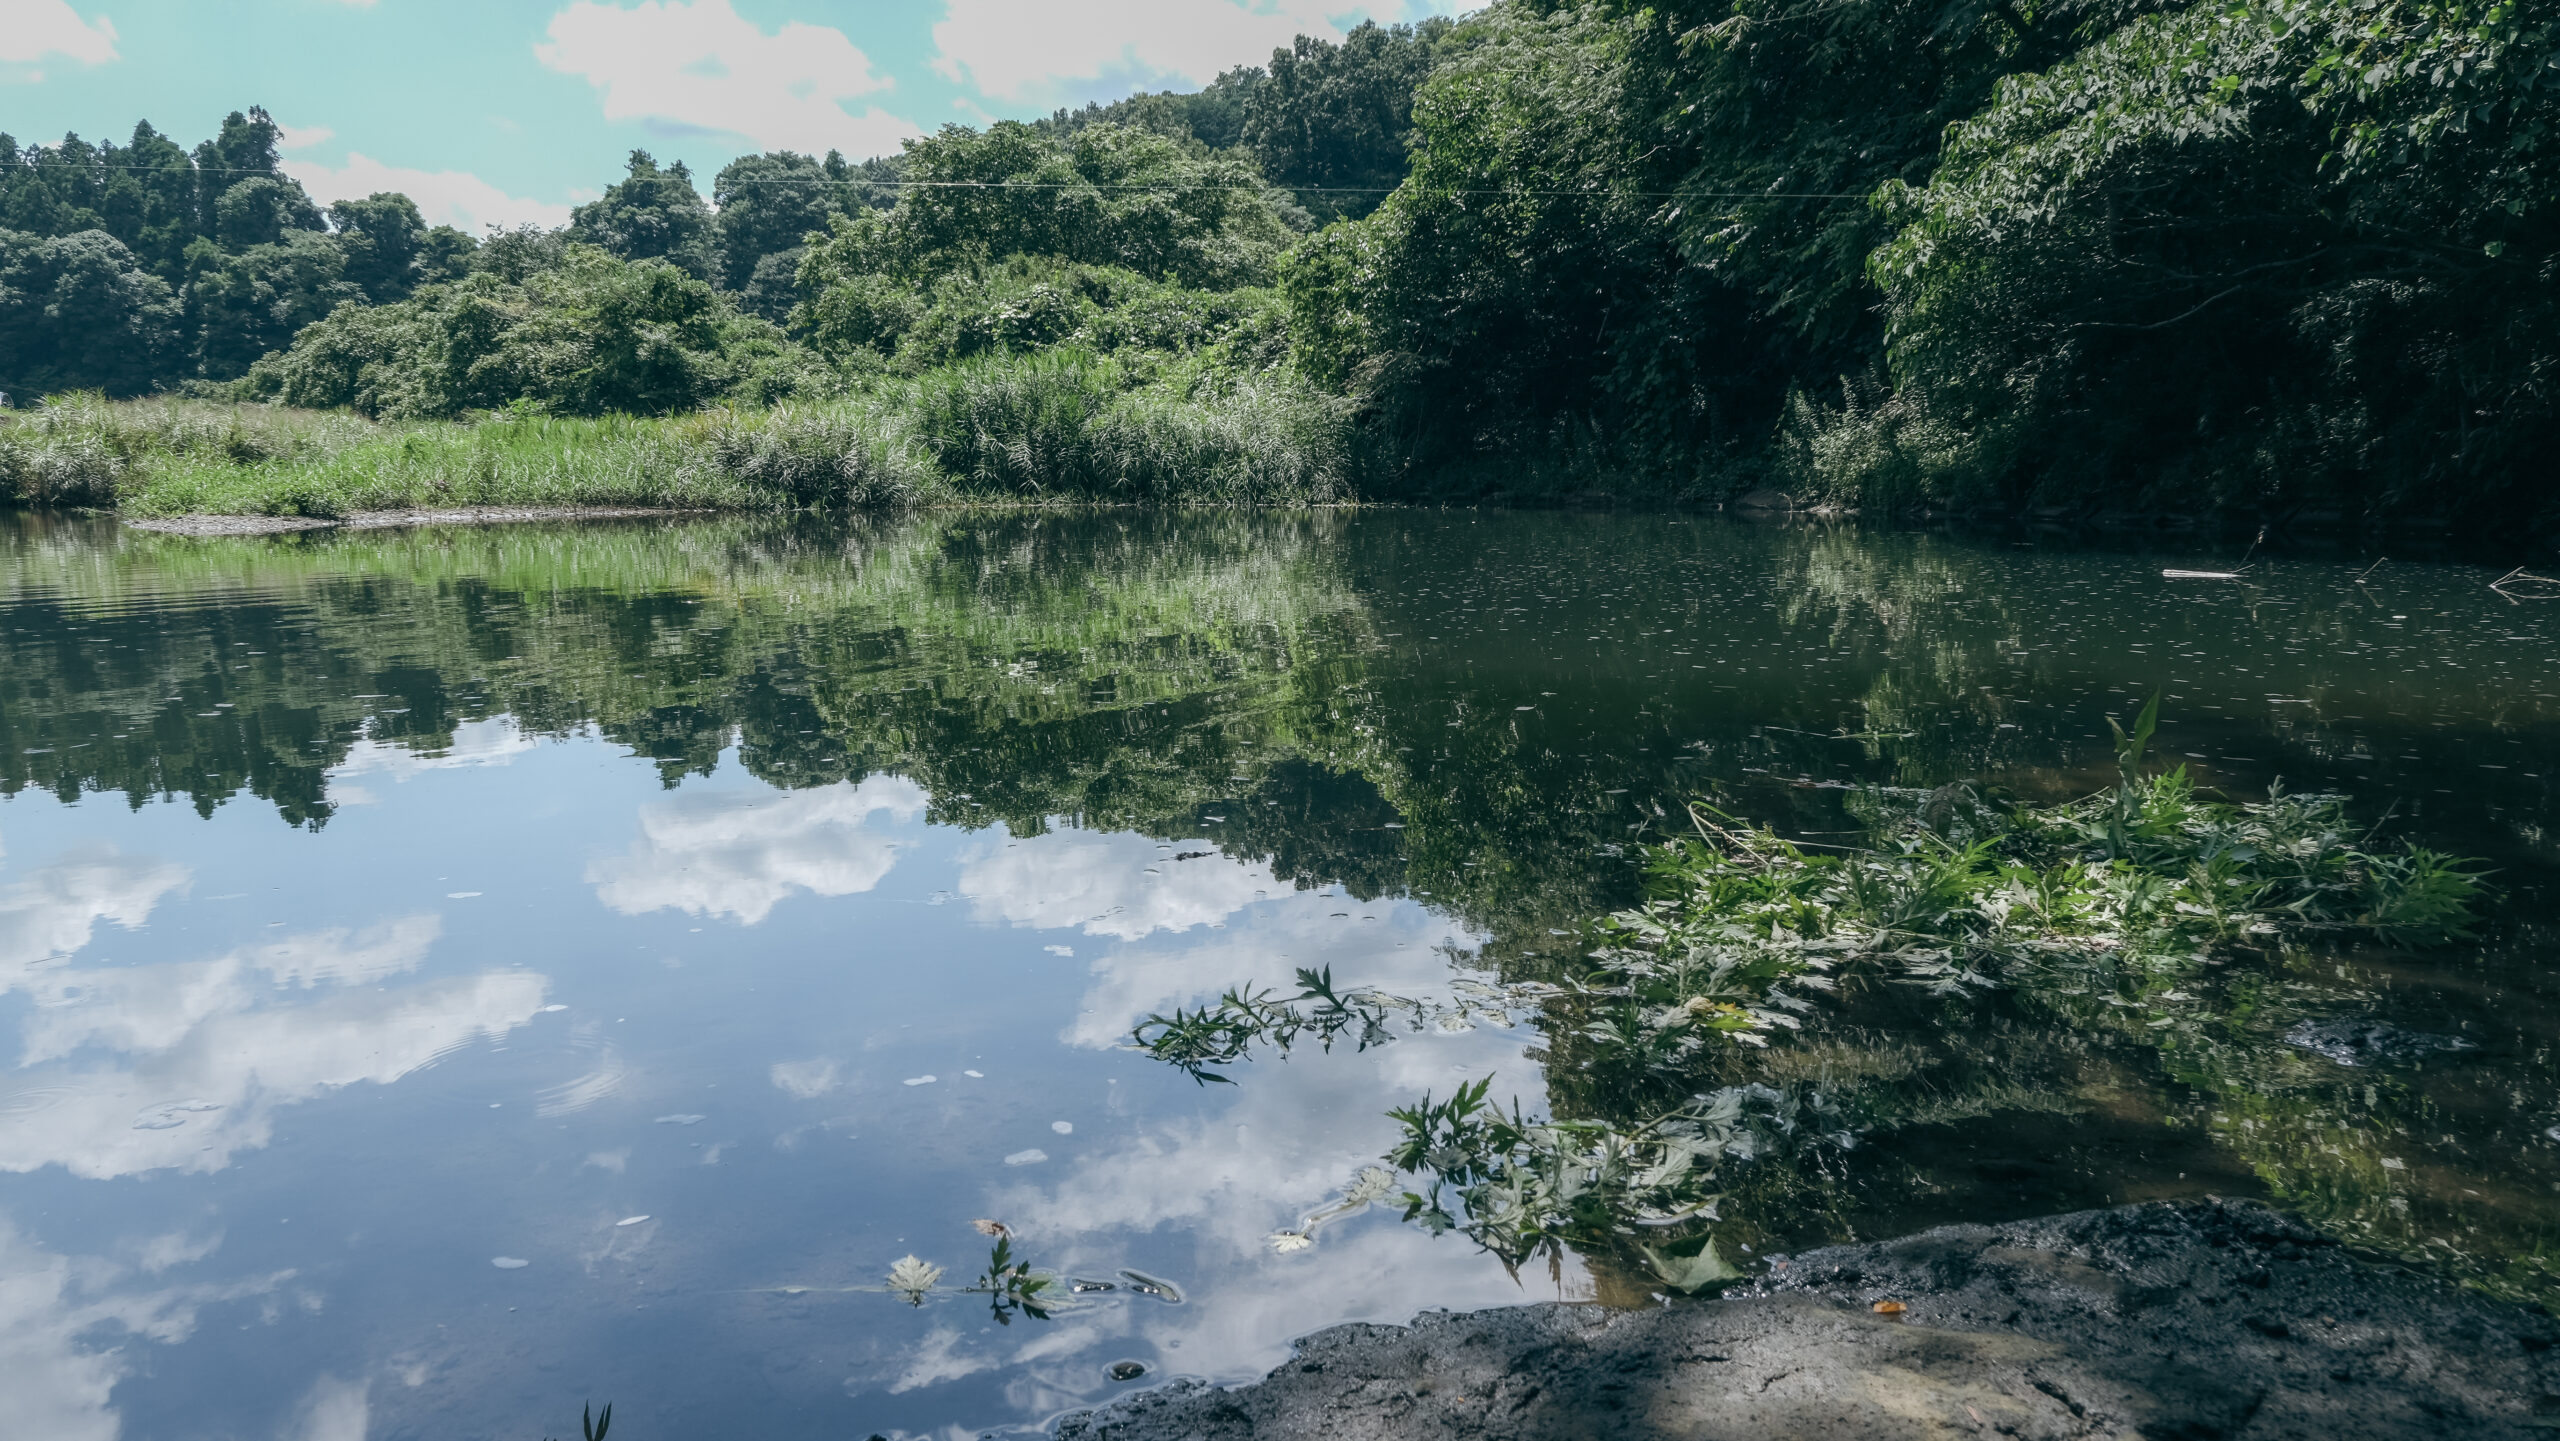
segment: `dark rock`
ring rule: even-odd
[[[2150,1204],[1995,1226],[1953,1226],[1888,1243],[1811,1251],[1726,1297],[1629,1312],[1555,1303],[1462,1315],[1424,1314],[1408,1328],[1346,1325],[1304,1339],[1297,1360],[1260,1383],[1226,1392],[1186,1381],[1061,1420],[1059,1441],[1457,1441],[1749,1441],[1890,1436],[2369,1438],[2543,1436],[2560,1410],[2560,1352],[2459,1341],[2461,1333],[2548,1336],[2550,1321],[2401,1269],[2361,1263],[2292,1220],[2251,1202]],[[2286,1319],[2216,1304],[2241,1287],[2262,1288]],[[1869,1309],[1887,1298],[1908,1308],[1896,1318]]]

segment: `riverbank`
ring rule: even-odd
[[[742,512],[869,509],[947,502],[1309,505],[1354,495],[1349,427],[1339,407],[1297,384],[1144,385],[1105,360],[1055,355],[956,365],[855,398],[766,409],[716,409],[659,417],[498,414],[468,420],[386,423],[344,413],[174,400],[115,402],[74,395],[0,422],[0,502],[91,508],[142,518],[224,515],[336,518],[359,512],[475,507],[700,509]]]
[[[132,528],[163,534],[199,536],[247,536],[285,534],[317,530],[376,530],[431,525],[480,525],[543,521],[585,521],[662,518],[709,514],[703,510],[599,506],[573,507],[471,506],[464,507],[358,511],[334,517],[222,514],[190,514],[162,517],[133,517],[122,522]]]
[[[1761,1281],[1718,1299],[1633,1311],[1556,1304],[1420,1317],[1409,1327],[1350,1325],[1317,1333],[1265,1381],[1229,1391],[1184,1381],[1060,1421],[1057,1441],[1213,1441],[1611,1438],[2020,1437],[2525,1438],[2560,1426],[2560,1328],[2546,1312],[2495,1302],[2405,1269],[2357,1260],[2293,1220],[2253,1202],[2152,1203],[2001,1225],[1943,1227],[1904,1239],[1774,1258]]]

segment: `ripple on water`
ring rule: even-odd
[[[0,1095],[0,1116],[32,1114],[53,1108],[73,1094],[73,1088],[60,1086],[26,1088]]]
[[[536,1096],[537,1116],[554,1117],[580,1112],[617,1093],[628,1076],[628,1068],[617,1050],[602,1039],[598,1028],[582,1027],[570,1034],[566,1046],[573,1056],[593,1057],[588,1069],[575,1077],[539,1091]]]

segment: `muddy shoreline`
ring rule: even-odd
[[[202,514],[161,517],[118,517],[121,524],[129,528],[160,533],[201,536],[247,536],[283,534],[318,530],[367,530],[416,526],[496,524],[535,521],[677,518],[704,515],[706,511],[631,507],[475,506],[352,512],[340,517]]]
[[[1765,1279],[1721,1298],[1633,1312],[1555,1303],[1466,1314],[1427,1313],[1408,1327],[1350,1325],[1317,1333],[1265,1381],[1227,1391],[1184,1380],[1058,1421],[1057,1441],[1367,1441],[1371,1438],[1607,1438],[1611,1441],[1858,1437],[2173,1438],[2525,1438],[2560,1432],[2560,1328],[2547,1313],[2488,1299],[2405,1269],[2356,1259],[2293,1220],[2254,1202],[2153,1203],[2000,1225],[1945,1227],[1898,1240],[1775,1258]]]

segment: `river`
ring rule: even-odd
[[[1856,840],[1870,798],[1964,780],[2036,802],[2096,791],[2115,773],[2107,722],[2162,696],[2161,757],[2228,795],[2341,790],[2384,832],[2486,860],[2500,893],[2480,940],[2416,953],[2345,943],[2231,961],[2194,988],[1948,997],[1853,985],[1733,1075],[1837,1099],[1838,1136],[1741,1169],[1716,1225],[1729,1257],[2156,1197],[2258,1195],[2357,1245],[2506,1295],[2560,1302],[2560,603],[2509,600],[2481,567],[2277,555],[2226,581],[2164,578],[2234,560],[2189,540],[2146,548],[1663,516],[1373,511],[1305,514],[931,514],[853,525],[727,519],[189,539],[31,511],[0,518],[0,1387],[23,1434],[51,1438],[558,1436],[611,1400],[617,1436],[965,1436],[1044,1420],[1172,1376],[1249,1380],[1318,1326],[1556,1297],[1645,1304],[1647,1279],[1569,1253],[1515,1275],[1457,1235],[1431,1236],[1360,1180],[1400,1133],[1388,1110],[1477,1078],[1530,1115],[1607,1116],[1581,1037],[1545,1034],[1515,983],[1557,979],[1586,922],[1639,896],[1641,855],[1700,799],[1813,844]],[[1255,1056],[1199,1081],[1129,1046],[1133,1026],[1248,985],[1292,996],[1299,967],[1423,1002],[1431,1020]],[[973,1290],[1001,1226],[1011,1255],[1056,1281],[1026,1298]]]

